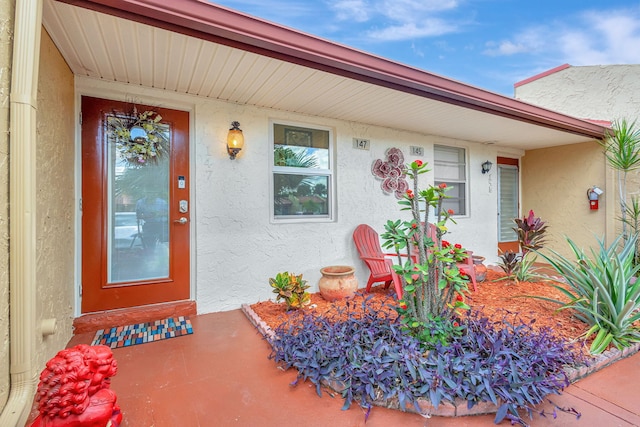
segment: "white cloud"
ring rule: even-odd
[[[336,19],[342,21],[353,20],[357,22],[365,22],[369,20],[370,16],[369,12],[370,8],[366,1],[362,0],[341,0],[328,5],[336,12]]]
[[[640,63],[640,8],[626,9],[589,11],[573,16],[567,16],[562,20],[542,26],[531,27],[508,39],[497,42],[487,42],[484,54],[491,56],[507,56],[519,54],[529,54],[543,56],[559,63],[565,62],[574,65],[586,65]]]
[[[624,10],[611,11],[604,13],[589,12],[582,15],[582,20],[586,24],[586,28],[565,30],[559,38],[560,49],[567,62],[575,65],[615,64],[640,63],[640,9],[628,9]]]
[[[544,49],[546,45],[546,41],[543,36],[549,32],[545,27],[532,27],[515,36],[512,40],[505,40],[498,42],[488,42],[483,53],[490,56],[507,56],[522,53],[534,53]]]
[[[443,35],[455,31],[456,27],[441,20],[431,19],[419,23],[411,22],[405,23],[401,25],[389,26],[383,29],[370,31],[368,35],[372,38],[385,41],[393,41]]]
[[[459,0],[341,0],[328,4],[336,15],[336,19],[342,21],[352,21],[360,23],[374,21],[384,23],[364,32],[368,37],[377,41],[394,41],[436,36],[457,31],[460,24],[452,19],[448,20],[441,16],[444,12],[455,10],[459,5]]]
[[[376,10],[383,16],[399,22],[405,22],[425,17],[432,16],[437,12],[452,10],[458,7],[459,2],[455,0],[379,0],[374,2]]]
[[[518,53],[526,52],[527,50],[526,46],[520,43],[516,43],[509,41],[503,41],[495,48],[490,48],[485,50],[485,53],[491,56],[497,56],[510,55]],[[488,46],[492,46],[496,44],[493,43],[489,43]]]

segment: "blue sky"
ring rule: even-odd
[[[640,63],[640,1],[599,0],[305,0],[215,0],[218,4],[336,42],[511,97],[514,83],[565,63],[576,66],[587,65]]]

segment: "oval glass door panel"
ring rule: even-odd
[[[137,282],[141,282],[169,277],[169,183],[169,175],[170,163],[167,155],[149,156],[148,154],[136,156],[138,152],[143,152],[149,147],[145,142],[149,137],[141,127],[132,127],[131,132],[131,140],[140,142],[139,146],[132,146],[131,150],[122,150],[115,141],[109,141],[107,169],[108,181],[108,208],[107,283],[111,284]],[[170,153],[170,125],[163,125],[162,140],[164,153]],[[107,118],[110,127],[122,119],[114,115]]]

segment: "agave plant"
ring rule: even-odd
[[[569,303],[549,298],[544,299],[562,305],[562,309],[571,308],[577,311],[576,316],[590,326],[585,336],[596,335],[590,349],[592,354],[599,354],[612,344],[619,348],[626,347],[636,342],[640,342],[640,328],[633,324],[640,319],[640,280],[636,280],[640,266],[633,264],[637,239],[637,235],[632,235],[624,241],[623,247],[619,249],[623,236],[620,236],[607,248],[602,240],[598,240],[599,246],[598,251],[591,249],[591,258],[568,237],[567,240],[577,260],[572,261],[551,250],[552,256],[540,254],[566,281],[570,289],[557,285],[552,285],[569,298]]]

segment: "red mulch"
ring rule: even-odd
[[[506,310],[528,323],[531,319],[535,319],[534,328],[540,328],[546,326],[550,327],[556,336],[569,341],[576,340],[588,330],[588,326],[573,316],[571,310],[564,310],[558,311],[559,305],[534,298],[527,298],[522,295],[539,296],[544,296],[556,299],[566,300],[563,294],[551,286],[550,281],[530,282],[494,281],[505,274],[489,270],[485,281],[478,284],[478,290],[469,292],[466,298],[466,303],[474,309],[479,310],[486,316],[495,321],[502,321]],[[285,303],[276,303],[272,301],[263,301],[250,306],[273,330],[288,319],[291,314],[287,312]],[[375,286],[367,296],[372,296],[368,304],[374,304],[381,309],[387,304],[395,304],[395,295],[392,288],[386,289],[382,286]],[[304,308],[322,314],[331,308],[332,304],[344,305],[346,300],[338,301],[332,303],[324,300],[319,293],[313,293],[311,297],[311,305]],[[363,296],[356,296],[350,300],[359,305],[362,300]]]

